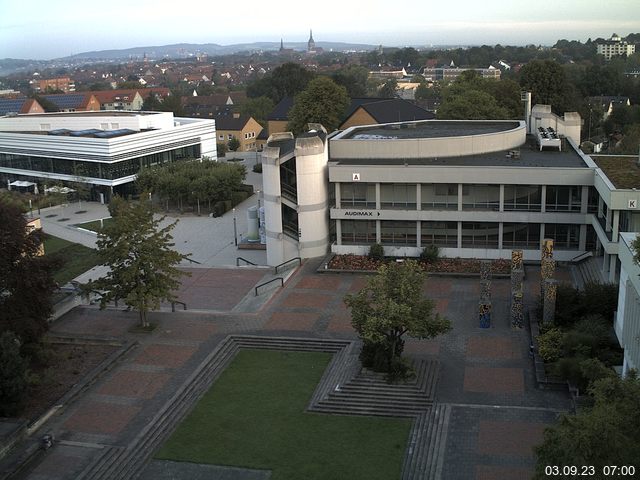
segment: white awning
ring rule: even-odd
[[[45,193],[61,193],[65,194],[68,193],[73,192],[76,190],[67,187],[63,187],[54,186],[46,188],[45,189]]]
[[[21,181],[17,180],[17,181],[12,182],[8,185],[19,187],[30,187],[34,185],[37,185],[33,182],[25,181]]]

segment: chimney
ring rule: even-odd
[[[524,104],[524,121],[525,119],[527,133],[533,133],[530,131],[531,111],[532,108],[531,103],[531,92],[527,92],[523,91],[521,94],[521,100]]]

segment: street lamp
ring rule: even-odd
[[[258,211],[260,207],[260,195],[261,191],[259,190],[257,190],[257,201]]]
[[[236,247],[238,245],[237,238],[237,230],[236,213],[236,209],[234,208],[232,209],[233,213],[233,219],[234,239],[234,243]]]

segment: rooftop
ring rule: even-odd
[[[77,118],[81,116],[92,117],[133,117],[141,115],[156,115],[164,112],[138,111],[108,110],[103,110],[99,111],[75,112],[62,112],[42,113],[30,114],[21,117],[27,118],[40,117],[62,117]]]
[[[413,123],[392,124],[357,127],[340,138],[358,140],[376,140],[399,139],[456,137],[478,135],[504,132],[518,128],[521,122],[516,121],[503,121],[499,122],[483,121],[468,121],[424,121]]]
[[[590,155],[594,161],[603,171],[607,177],[612,183],[616,189],[627,189],[640,188],[640,169],[638,157],[634,156],[598,156]]]
[[[519,158],[511,154],[514,150],[506,150],[483,154],[441,158],[390,158],[386,159],[356,158],[343,159],[331,157],[330,162],[335,162],[339,165],[377,165],[386,166],[400,165],[449,166],[484,167],[567,168],[589,168],[580,155],[570,147],[565,147],[563,151],[552,149],[540,151],[537,147],[533,137],[529,136],[526,143],[514,152],[519,152]]]

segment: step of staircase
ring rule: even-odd
[[[435,404],[429,412],[418,416],[414,422],[410,437],[410,446],[407,451],[403,468],[402,480],[441,480],[444,463],[444,456],[448,429],[451,411],[451,406],[447,404]]]

